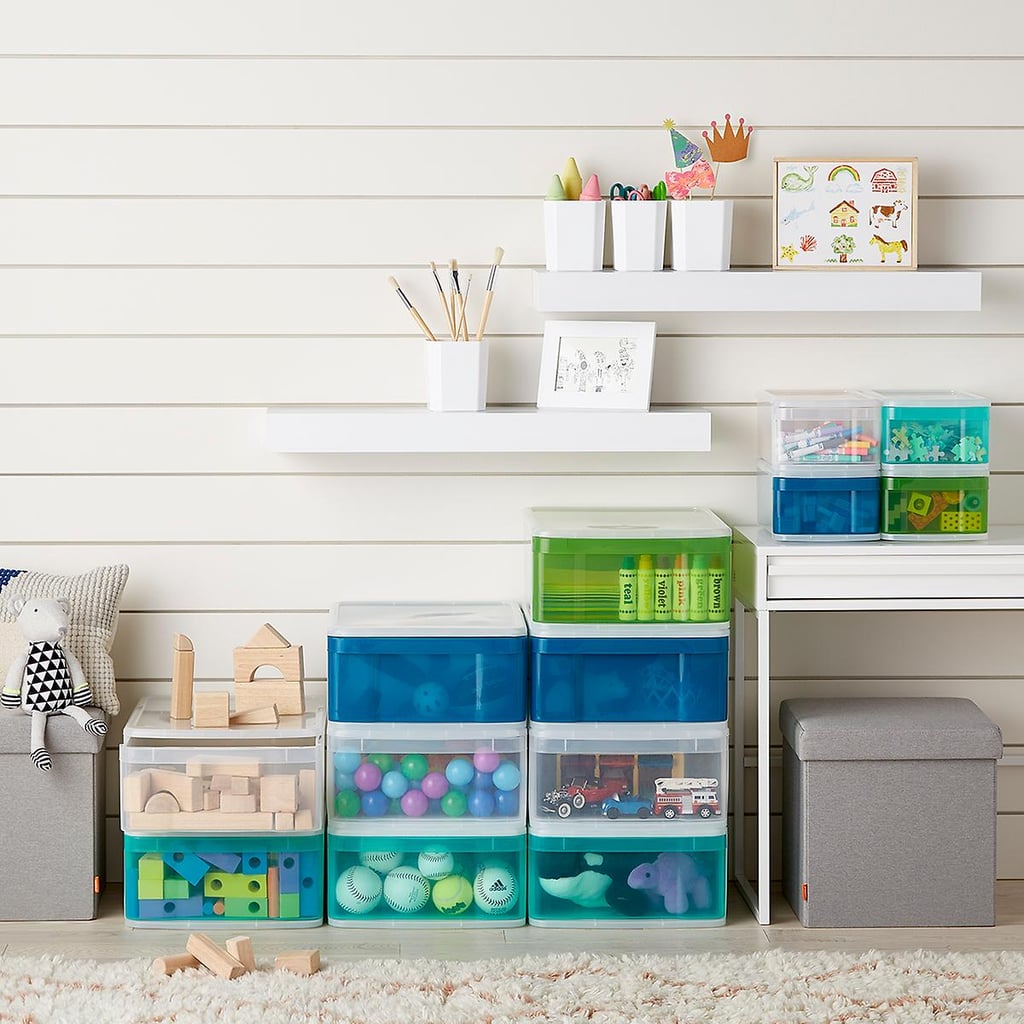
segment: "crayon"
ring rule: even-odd
[[[683,622],[687,620],[689,604],[689,581],[687,567],[687,556],[683,554],[677,554],[673,570],[673,582],[674,592],[672,617],[674,621]]]
[[[671,621],[673,606],[673,576],[672,561],[668,555],[657,555],[654,581],[654,621]]]
[[[637,620],[637,582],[636,559],[632,556],[625,556],[622,561],[622,565],[619,571],[619,601],[618,616],[620,621],[632,622]]]
[[[584,201],[600,201],[602,197],[600,187],[598,176],[592,173],[581,193],[580,199]]]
[[[637,621],[650,622],[654,620],[654,567],[652,555],[640,555],[637,574]]]
[[[558,174],[553,174],[545,199],[549,201],[564,201],[566,197],[562,181]]]
[[[569,157],[564,168],[562,176],[562,182],[566,200],[579,200],[583,189],[583,181],[575,160],[573,157]]]
[[[720,556],[712,555],[708,572],[708,620],[716,622],[727,621],[729,617],[729,610],[726,600],[726,586],[725,573]]]
[[[708,555],[693,555],[689,572],[689,621],[708,621]]]

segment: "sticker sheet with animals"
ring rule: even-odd
[[[917,269],[917,159],[849,160],[775,159],[773,231],[774,235],[774,269]]]

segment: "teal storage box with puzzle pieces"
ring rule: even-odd
[[[726,827],[723,823],[704,826],[705,833],[685,836],[600,834],[570,835],[531,827],[528,840],[529,856],[529,924],[538,926],[570,928],[637,928],[702,927],[722,925],[726,919]]]
[[[887,540],[945,541],[987,538],[989,513],[989,475],[986,471],[969,472],[965,466],[883,467],[882,482],[882,539]]]
[[[727,719],[729,638],[729,624],[654,626],[646,630],[632,625],[603,624],[571,626],[530,622],[530,720],[537,722],[718,722]]]
[[[458,825],[422,831],[418,834],[399,834],[380,825],[346,826],[346,831],[327,833],[327,916],[329,925],[344,927],[393,928],[505,928],[526,924],[526,830],[493,822],[459,830]]]
[[[873,393],[881,400],[882,464],[894,466],[958,465],[969,471],[989,464],[990,414],[990,400],[979,395],[966,392],[934,390],[913,390],[896,392],[880,391]]]
[[[125,919],[130,926],[138,928],[172,928],[205,930],[222,927],[277,928],[320,926],[323,922],[324,834],[302,836],[233,837],[125,836]]]
[[[377,602],[335,604],[328,633],[328,715],[332,722],[518,722],[526,720],[526,625],[519,605],[511,602],[482,603]]]

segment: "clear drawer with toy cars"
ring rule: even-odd
[[[728,732],[726,724],[637,723],[573,724],[530,723],[529,818],[532,826],[542,822],[558,822],[565,832],[598,830],[611,834],[623,830],[679,832],[704,823],[726,821]]]
[[[977,394],[948,390],[911,390],[907,391],[878,391],[873,393],[881,402],[882,463],[891,466],[961,466],[967,473],[989,466],[990,400]]]
[[[853,390],[774,390],[761,393],[758,408],[759,457],[772,466],[877,465],[879,461],[879,399],[867,393]]]

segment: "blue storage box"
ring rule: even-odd
[[[759,518],[777,540],[826,541],[876,540],[880,537],[881,488],[878,464],[863,466],[774,467],[763,461],[759,463]]]
[[[530,719],[539,722],[666,722],[718,722],[727,719],[729,624],[651,626],[638,632],[637,626],[596,625],[564,626],[530,622]]]
[[[526,720],[526,626],[520,606],[511,602],[488,604],[452,603],[340,603],[334,606],[328,636],[328,714],[331,721],[366,722],[517,722]]]
[[[321,832],[303,836],[228,837],[224,836],[147,836],[125,835],[124,879],[125,919],[131,926],[141,928],[176,928],[203,931],[223,926],[238,930],[241,921],[248,928],[275,927],[314,927],[323,924],[324,836]]]
[[[528,924],[551,927],[693,927],[723,925],[726,918],[727,888],[727,844],[725,823],[707,826],[704,834],[674,837],[662,833],[655,835],[568,835],[531,829],[528,836]]]

